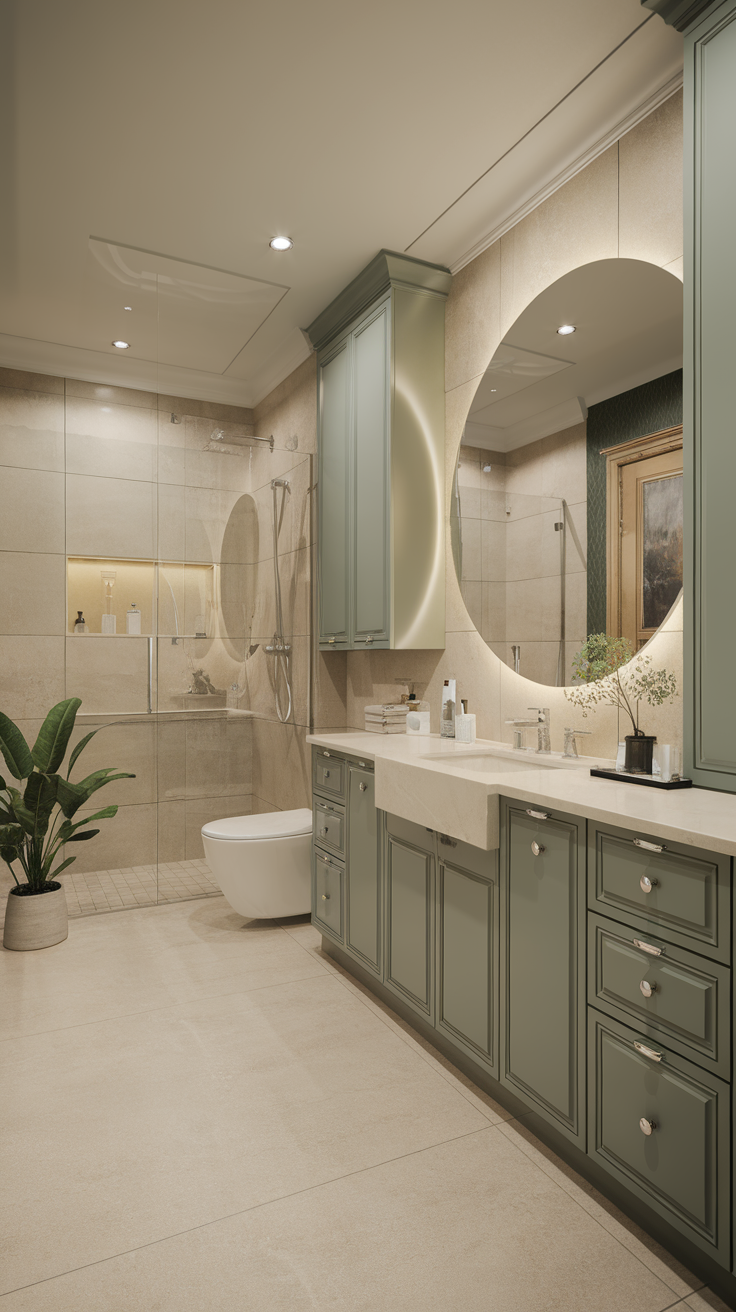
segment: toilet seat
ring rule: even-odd
[[[202,829],[202,835],[207,838],[232,842],[262,841],[268,839],[285,838],[311,834],[313,826],[312,811],[303,807],[297,810],[231,817],[206,823]]]

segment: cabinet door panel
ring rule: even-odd
[[[368,636],[375,642],[387,643],[389,635],[388,597],[388,359],[388,306],[384,306],[378,315],[354,334],[355,379],[354,400],[354,490],[353,509],[355,550],[353,572],[353,640],[358,646]]]
[[[497,935],[496,886],[493,882],[444,863],[439,869],[438,926],[439,934],[439,966],[438,1025],[453,1038],[467,1045],[488,1064],[494,1065],[495,1052],[494,1033],[494,982],[496,955],[495,944]]]
[[[389,837],[387,848],[387,958],[385,983],[424,1014],[429,1015],[432,1010],[432,930],[433,858]]]
[[[346,946],[354,952],[375,970],[380,969],[380,898],[378,856],[378,813],[375,807],[375,780],[372,772],[350,765],[348,769],[348,826]]]
[[[581,1113],[584,1085],[582,1062],[584,1038],[581,1016],[584,1003],[584,846],[576,820],[553,815],[542,821],[533,818],[522,804],[510,804],[504,814],[504,981],[505,985],[503,1081],[537,1105],[540,1111],[578,1143],[584,1143],[585,1125]]]
[[[590,1007],[590,1153],[662,1215],[702,1247],[720,1252],[727,1261],[729,1253],[729,1085],[659,1045],[654,1049],[651,1039],[602,1016]],[[635,1043],[659,1055],[657,1062],[636,1049]]]
[[[348,550],[349,538],[348,494],[350,426],[350,346],[348,341],[320,370],[319,521],[319,589],[320,643],[328,643],[330,638],[335,639],[335,645],[348,644],[349,610],[348,596],[349,562]]]

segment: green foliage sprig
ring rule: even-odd
[[[572,704],[581,708],[585,718],[589,709],[597,704],[611,705],[629,716],[634,736],[643,736],[643,730],[639,727],[640,701],[655,707],[672,701],[677,694],[677,677],[664,669],[652,670],[652,657],[642,652],[634,657],[630,641],[624,638],[617,638],[602,633],[591,635],[572,661],[573,677],[580,681],[565,689],[565,696]]]
[[[38,893],[77,859],[69,856],[54,868],[54,862],[64,844],[89,840],[101,832],[96,828],[84,828],[95,821],[116,816],[118,807],[113,804],[75,823],[72,818],[94,792],[117,779],[134,778],[132,774],[114,772],[114,767],[97,770],[77,783],[70,782],[71,772],[80,755],[98,730],[91,731],[72,750],[65,778],[58,772],[63,763],[81,700],[73,697],[58,703],[47,715],[32,750],[15,723],[0,711],[0,751],[13,778],[25,782],[23,793],[0,777],[0,857],[9,867],[17,886],[23,886],[13,869],[13,863],[19,863],[29,888]]]

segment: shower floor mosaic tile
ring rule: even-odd
[[[139,906],[149,906],[163,903],[219,894],[220,890],[212,877],[206,861],[199,859],[186,861],[145,865],[127,868],[67,875],[63,876],[69,916],[77,917]]]

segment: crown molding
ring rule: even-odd
[[[661,17],[669,25],[675,27],[677,31],[683,32],[697,21],[712,4],[712,0],[641,0],[642,5]]]
[[[451,272],[445,267],[403,254],[384,249],[354,278],[304,331],[315,350],[320,350],[325,346],[375,301],[392,287],[399,286],[447,297],[451,283]]]
[[[545,201],[680,90],[683,82],[683,76],[681,71],[647,98],[596,142],[487,233],[456,261],[450,264],[450,271],[454,275],[485,251]]]

